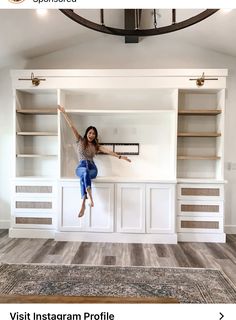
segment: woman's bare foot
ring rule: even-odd
[[[79,212],[78,216],[79,218],[83,216],[85,211],[85,206],[82,206]]]
[[[88,186],[87,190],[89,205],[90,207],[94,207],[94,204],[92,194],[90,186],[89,188]]]
[[[94,207],[94,203],[92,199],[89,198],[89,199],[88,203],[90,207]]]
[[[79,218],[83,216],[86,208],[85,204],[87,197],[86,195],[85,195],[82,202],[80,211],[79,212],[78,216]]]

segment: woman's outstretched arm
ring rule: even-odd
[[[80,140],[81,139],[81,135],[79,134],[77,130],[74,126],[71,120],[65,111],[64,107],[63,107],[59,105],[58,104],[58,109],[61,113],[62,112],[63,115],[70,128],[72,129],[73,133],[75,136],[77,140]]]
[[[99,146],[99,152],[111,155],[115,157],[126,161],[131,162],[131,161],[127,156],[123,156],[116,153],[103,146]]]

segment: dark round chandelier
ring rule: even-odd
[[[167,21],[165,25],[159,25],[159,19],[161,16],[158,9],[150,9],[151,15],[150,13],[148,19],[146,14],[145,19],[148,23],[149,27],[145,28],[142,27],[142,23],[144,11],[150,10],[148,9],[124,9],[124,19],[123,23],[124,27],[120,28],[114,27],[109,25],[106,21],[106,9],[99,9],[99,21],[94,21],[81,16],[79,10],[64,9],[60,9],[60,11],[72,20],[83,26],[94,30],[100,32],[113,35],[122,36],[132,36],[141,37],[164,34],[180,30],[188,27],[200,22],[205,19],[212,15],[220,9],[204,9],[199,12],[195,15],[183,19],[179,19],[177,9],[168,9],[170,21]]]

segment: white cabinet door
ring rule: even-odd
[[[114,184],[106,183],[97,183],[93,185],[93,193],[94,207],[92,208],[88,207],[86,214],[87,221],[86,226],[86,231],[103,232],[113,232],[114,210]]]
[[[117,218],[117,232],[126,233],[145,233],[145,185],[143,184],[123,183],[125,184],[117,184],[116,194]]]
[[[60,199],[61,217],[60,226],[61,230],[68,231],[76,231],[83,230],[85,227],[85,218],[87,214],[87,209],[83,218],[78,218],[79,210],[80,206],[81,208],[81,203],[80,186],[79,182],[64,182],[61,187]]]
[[[169,184],[147,184],[146,187],[146,229],[147,233],[175,233],[175,185]]]
[[[97,183],[92,185],[92,189],[94,201],[94,207],[92,208],[87,204],[84,216],[82,218],[78,218],[79,209],[81,205],[80,187],[79,182],[63,182],[61,188],[61,230],[66,231],[78,231],[101,232],[113,232],[114,210],[114,184],[106,183]]]

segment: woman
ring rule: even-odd
[[[66,113],[64,107],[58,105],[58,110],[61,111],[66,121],[72,130],[76,138],[76,149],[79,163],[76,169],[76,174],[80,179],[81,194],[82,200],[82,204],[79,212],[78,217],[82,217],[84,214],[86,206],[85,204],[87,197],[89,200],[89,204],[92,208],[94,205],[91,188],[91,179],[96,178],[98,172],[95,164],[93,160],[94,156],[98,153],[105,153],[126,161],[131,162],[131,161],[128,157],[119,155],[116,153],[111,151],[103,146],[99,146],[97,135],[98,137],[97,129],[92,126],[88,127],[85,132],[84,137],[82,137],[74,126],[71,120]]]

